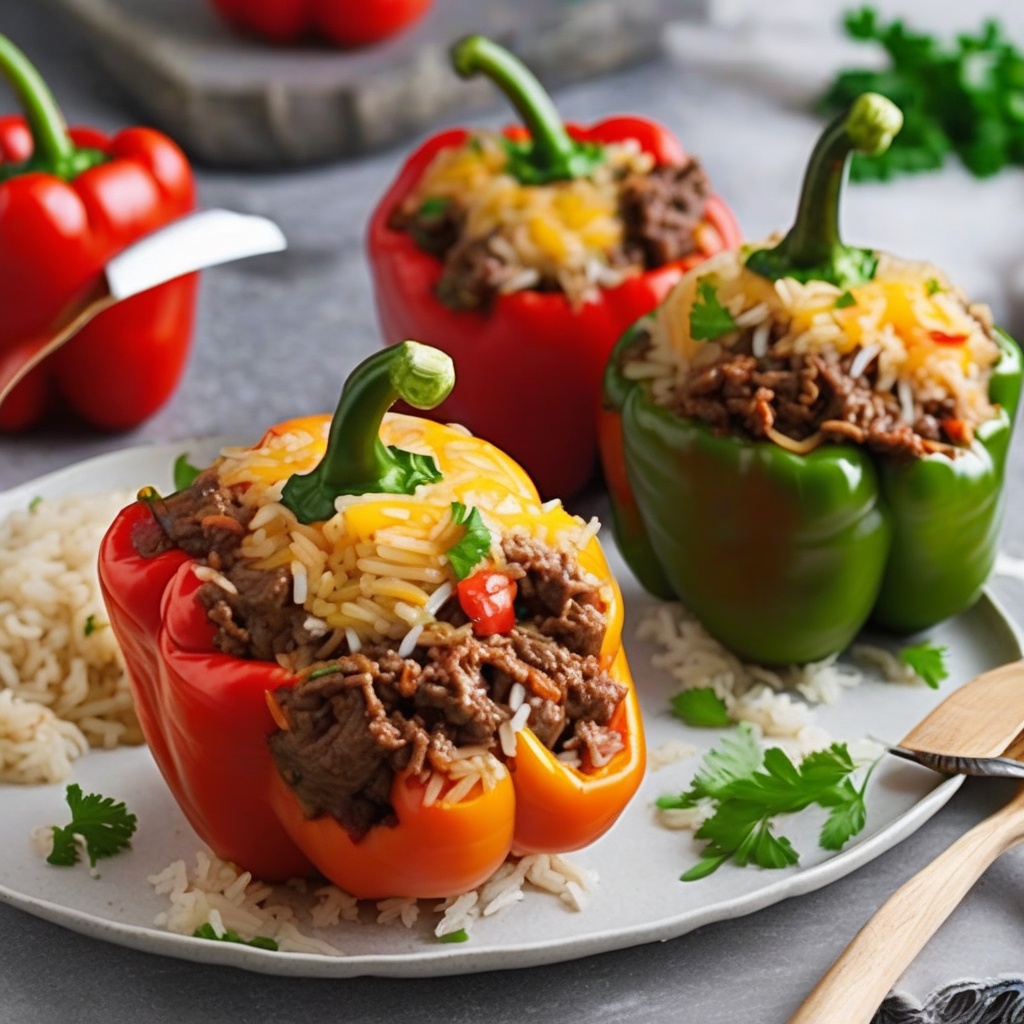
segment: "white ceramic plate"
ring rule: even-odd
[[[783,830],[803,856],[799,867],[775,871],[726,865],[705,880],[682,884],[678,876],[696,861],[699,852],[689,833],[668,831],[656,825],[650,805],[657,796],[686,788],[698,759],[692,758],[648,775],[637,798],[609,834],[571,859],[598,872],[600,880],[588,909],[576,913],[548,895],[531,891],[521,903],[475,924],[469,942],[442,945],[430,933],[436,917],[426,905],[418,926],[347,924],[327,931],[323,936],[346,952],[342,957],[272,952],[170,934],[152,923],[165,904],[146,879],[180,857],[192,865],[201,846],[165,787],[146,748],[93,753],[76,762],[74,778],[85,790],[123,799],[140,819],[132,850],[101,863],[100,877],[93,879],[84,868],[51,868],[30,848],[29,833],[35,825],[65,823],[64,784],[41,787],[0,786],[0,900],[88,935],[153,953],[283,975],[348,977],[367,974],[397,976],[447,975],[552,963],[680,935],[710,922],[742,916],[791,896],[818,889],[865,864],[916,830],[950,798],[959,780],[938,784],[935,774],[889,758],[875,772],[869,788],[867,829],[838,854],[827,854],[815,844],[821,821],[811,810],[786,822]],[[971,611],[936,628],[932,638],[949,647],[951,676],[939,691],[868,680],[834,707],[818,711],[819,722],[839,739],[857,740],[870,733],[896,740],[952,689],[985,669],[1021,656],[1020,639],[1002,611],[986,596]],[[173,458],[186,450],[197,465],[210,461],[218,444],[208,441],[129,450],[90,460],[0,495],[0,516],[35,497],[149,485],[168,489]],[[644,608],[652,602],[610,550],[627,602],[626,634],[632,669],[640,691],[650,748],[678,738],[707,750],[720,735],[687,729],[666,712],[673,680],[650,666],[651,648],[628,639]]]

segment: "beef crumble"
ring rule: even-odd
[[[150,557],[178,545],[218,574],[199,588],[196,595],[217,627],[213,644],[232,657],[283,662],[303,676],[294,687],[281,687],[273,696],[289,726],[268,740],[274,761],[309,816],[331,814],[357,839],[375,825],[394,821],[389,795],[396,772],[448,769],[461,746],[499,747],[498,731],[515,713],[509,702],[514,685],[520,684],[530,709],[529,727],[550,750],[576,752],[583,763],[600,764],[621,747],[621,736],[610,724],[627,691],[601,664],[599,655],[606,628],[605,605],[597,585],[583,575],[574,556],[519,534],[504,538],[505,571],[518,582],[517,624],[508,634],[485,637],[461,634],[450,644],[415,648],[408,658],[380,645],[351,652],[344,638],[327,636],[292,598],[292,579],[287,569],[255,570],[238,555],[251,514],[209,469],[187,489],[149,504],[154,518],[134,537],[139,553]],[[453,596],[438,616],[458,625],[466,619]]]
[[[877,356],[852,375],[856,357],[854,353],[841,356],[836,353],[796,354],[783,358],[769,352],[762,356],[753,356],[749,337],[741,338],[734,347],[722,350],[715,362],[694,369],[675,390],[669,407],[680,417],[702,420],[721,434],[742,434],[758,440],[770,437],[772,430],[798,443],[819,434],[823,442],[853,442],[891,459],[916,459],[934,450],[969,443],[951,398],[924,402],[915,399],[913,420],[907,421],[897,394],[875,390],[878,371]]]

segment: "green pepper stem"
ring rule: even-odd
[[[32,135],[33,154],[29,169],[47,170],[63,178],[72,178],[80,172],[104,160],[105,156],[97,151],[77,147],[68,131],[68,125],[50,89],[29,58],[5,36],[0,35],[0,72],[6,79],[22,107]]]
[[[331,518],[335,500],[339,495],[366,493],[410,493],[421,483],[439,478],[433,460],[384,446],[378,435],[384,415],[398,398],[419,409],[433,409],[449,395],[454,385],[454,367],[449,356],[437,349],[409,340],[379,351],[359,364],[345,382],[329,431],[327,449],[321,462],[310,473],[288,479],[281,501],[305,523]]]
[[[822,279],[844,286],[872,277],[876,260],[872,254],[845,246],[841,240],[839,226],[840,201],[850,159],[855,151],[873,156],[885,152],[902,126],[903,117],[899,107],[878,93],[865,93],[858,97],[849,110],[829,123],[813,149],[804,178],[795,223],[776,248],[753,252],[746,262],[749,269],[771,279],[790,275],[802,280]]]
[[[586,175],[603,156],[595,154],[595,147],[582,145],[570,136],[551,98],[534,74],[508,50],[484,36],[472,35],[455,42],[451,50],[452,64],[457,73],[465,79],[483,73],[498,86],[515,107],[531,137],[529,161],[533,168],[537,183],[556,180],[565,180]]]

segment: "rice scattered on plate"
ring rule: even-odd
[[[322,936],[324,929],[367,923],[413,927],[424,913],[431,913],[432,932],[438,939],[463,930],[469,933],[476,920],[493,915],[523,900],[528,889],[553,895],[573,911],[583,910],[597,881],[596,873],[557,855],[538,854],[506,861],[480,888],[439,902],[399,898],[363,903],[333,885],[312,887],[301,879],[283,886],[270,885],[205,851],[199,851],[193,869],[179,859],[148,879],[158,894],[167,896],[170,904],[153,923],[177,934],[190,935],[207,923],[219,937],[229,930],[247,941],[257,937],[272,938],[283,952],[343,956],[347,951]]]
[[[116,513],[135,496],[126,492],[33,500],[27,508],[13,512],[0,521],[0,782],[52,784],[69,776],[72,761],[91,748],[112,748],[123,743],[143,742],[118,647],[109,627],[95,572],[99,542]]]

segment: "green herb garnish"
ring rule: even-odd
[[[863,92],[880,92],[902,108],[905,126],[886,153],[879,156],[855,155],[850,168],[853,180],[887,180],[897,175],[939,169],[949,154],[955,152],[970,171],[979,178],[993,174],[1009,164],[1024,164],[1024,56],[1006,37],[996,20],[986,20],[977,35],[961,34],[948,44],[932,34],[910,31],[903,20],[881,21],[877,10],[867,5],[844,15],[844,28],[850,37],[861,42],[880,45],[888,57],[888,65],[880,70],[858,68],[841,71],[818,103],[824,113],[832,114],[848,107]]]
[[[192,936],[204,939],[234,943],[252,947],[274,951],[279,949],[278,943],[269,937],[257,936],[249,940],[244,939],[235,931],[229,929],[218,935],[212,925],[207,922],[197,927]]]
[[[942,285],[940,283],[936,278],[929,278],[926,282],[926,290],[928,295],[931,296],[943,291]]]
[[[189,462],[187,453],[181,453],[174,462],[173,473],[174,489],[178,491],[188,488],[197,478],[201,471]]]
[[[947,647],[926,642],[903,648],[899,653],[900,660],[907,665],[931,688],[938,689],[941,682],[949,676],[946,660],[948,651]]]
[[[737,329],[737,325],[731,313],[721,304],[713,281],[709,278],[702,278],[697,281],[698,296],[691,307],[690,318],[690,335],[695,340],[713,340]]]
[[[422,218],[436,218],[442,216],[449,207],[451,200],[445,197],[436,196],[426,198],[421,204],[417,212],[418,216]]]
[[[38,508],[44,499],[41,495],[35,495],[30,501],[27,507],[29,513],[34,513]]]
[[[856,300],[852,293],[848,291],[844,291],[836,300],[833,307],[837,309],[847,308],[856,304]]]
[[[656,804],[663,809],[694,807],[706,799],[715,803],[714,812],[694,834],[705,843],[700,862],[681,876],[683,882],[705,878],[730,859],[740,866],[751,864],[765,868],[782,868],[798,863],[799,855],[789,840],[773,831],[777,815],[796,813],[816,803],[830,811],[818,839],[822,848],[836,851],[863,829],[866,818],[864,794],[870,769],[858,790],[849,777],[857,770],[844,743],[834,743],[830,748],[806,756],[797,767],[780,748],[762,748],[749,725],[741,725],[734,734],[724,738],[718,748],[708,751],[690,789],[678,796],[660,798]]]
[[[79,860],[79,847],[75,837],[80,837],[85,841],[86,853],[93,868],[100,858],[109,857],[130,846],[130,840],[136,828],[137,820],[135,815],[128,812],[125,804],[97,794],[83,795],[79,784],[69,784],[66,790],[66,799],[71,812],[71,822],[63,827],[53,826],[53,848],[47,859],[48,863],[59,866],[72,866]]]
[[[452,519],[455,523],[466,527],[466,531],[462,539],[447,551],[447,557],[458,580],[462,580],[469,576],[473,570],[490,550],[492,539],[490,532],[476,507],[468,508],[460,502],[451,502]]]
[[[86,619],[83,628],[83,634],[87,637],[101,629],[105,628],[109,623],[99,622],[94,614],[90,614]]]
[[[725,704],[709,686],[684,690],[672,697],[670,702],[674,715],[689,726],[715,728],[733,725]]]
[[[439,941],[446,943],[459,943],[468,941],[469,935],[465,929],[461,929],[439,936]]]

